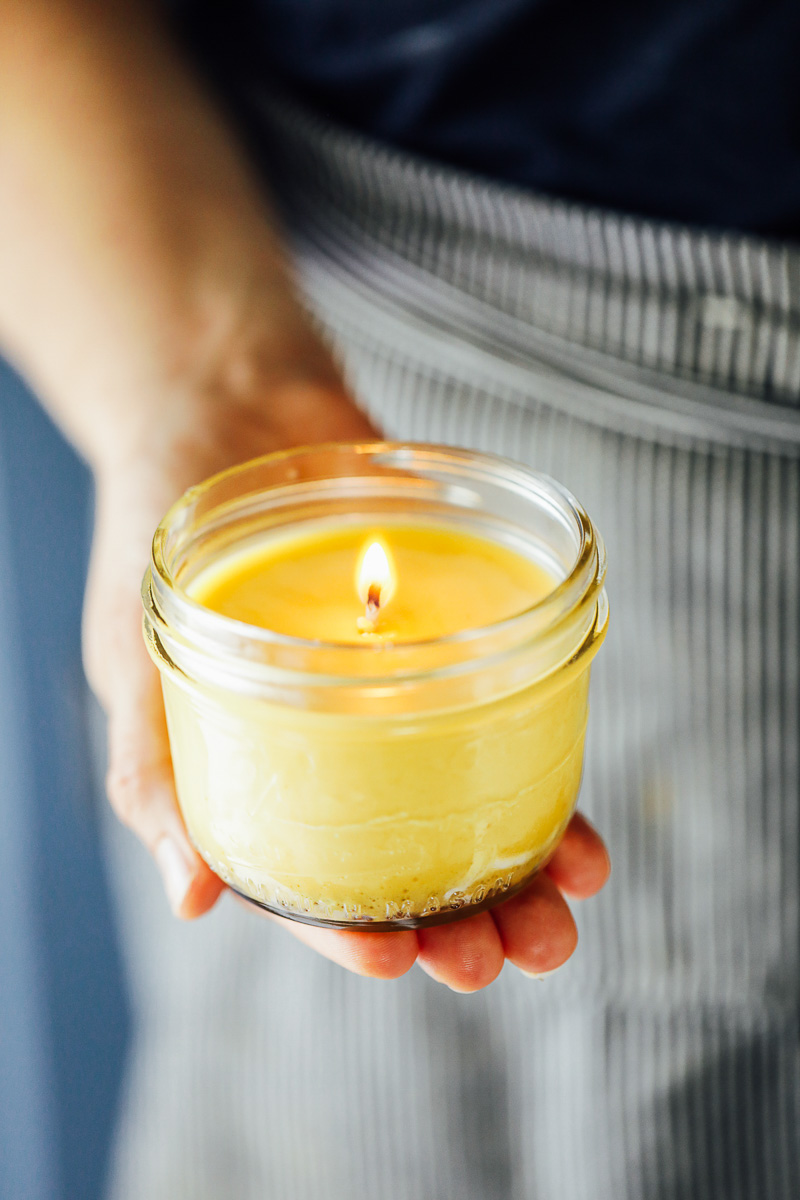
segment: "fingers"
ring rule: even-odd
[[[526,973],[538,975],[551,971],[562,965],[572,954],[577,944],[577,930],[570,910],[555,884],[545,873],[538,875],[526,889],[492,910],[490,914],[496,927],[505,955],[511,963]]]
[[[609,855],[600,836],[590,823],[580,814],[574,815],[562,840],[546,867],[545,871],[561,891],[574,898],[583,899],[594,895],[602,888],[609,878],[611,867]]]
[[[585,818],[576,816],[550,865],[523,892],[488,912],[446,925],[392,933],[331,931],[274,918],[300,941],[336,963],[358,974],[389,980],[407,972],[415,960],[430,977],[458,992],[471,993],[488,986],[501,972],[505,958],[528,975],[543,975],[566,963],[576,948],[578,937],[574,920],[559,887],[575,896],[590,896],[602,887],[611,869],[603,841]],[[551,865],[559,883],[550,874]]]
[[[482,913],[473,917],[446,925],[423,928],[417,931],[419,946],[418,962],[424,971],[434,979],[459,992],[470,993],[487,986],[500,974],[504,960],[504,951],[498,931],[489,913]]]
[[[579,896],[590,896],[602,887],[611,869],[603,842],[585,818],[576,816],[551,864],[562,882],[558,887],[549,872],[541,872],[523,892],[488,912],[446,925],[389,933],[327,930],[274,918],[301,942],[354,973],[384,979],[396,978],[408,971],[415,960],[430,977],[458,992],[471,993],[488,986],[500,974],[505,958],[525,973],[539,975],[553,971],[567,961],[577,946],[577,928],[559,887]]]
[[[337,964],[358,975],[387,980],[397,978],[409,971],[418,956],[417,934],[412,930],[402,930],[395,932],[330,930],[275,917],[270,918],[305,945]]]
[[[418,930],[419,964],[430,976],[457,991],[472,992],[488,985],[499,975],[505,958],[528,974],[542,974],[560,967],[572,954],[577,944],[577,932],[572,915],[560,891],[582,898],[595,894],[605,884],[610,872],[610,861],[602,839],[584,817],[576,814],[547,868],[523,892],[486,913],[453,924]]]

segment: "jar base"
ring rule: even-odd
[[[477,902],[465,903],[458,907],[451,907],[435,912],[417,916],[412,915],[383,920],[360,917],[349,921],[322,918],[255,899],[229,884],[229,888],[237,897],[256,908],[276,916],[321,928],[383,932],[431,927],[455,922],[491,909],[506,901],[528,886],[545,863],[543,862],[522,879],[502,891],[494,892]]]

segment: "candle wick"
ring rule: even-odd
[[[358,626],[360,632],[375,632],[380,611],[381,589],[380,585],[376,584],[371,584],[368,590],[365,617],[359,619]]]
[[[376,621],[379,613],[381,596],[381,587],[377,584],[373,584],[369,586],[366,609],[367,618],[373,621]]]

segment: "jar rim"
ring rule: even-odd
[[[374,687],[387,680],[394,686],[404,675],[402,659],[442,653],[447,662],[407,672],[416,679],[464,664],[465,656],[485,662],[493,647],[509,652],[533,638],[544,639],[578,611],[597,608],[598,599],[604,602],[605,548],[602,539],[582,505],[567,488],[549,476],[507,458],[482,452],[436,444],[381,440],[355,443],[339,442],[312,444],[276,451],[223,470],[188,489],[168,510],[153,536],[150,563],[141,587],[146,619],[155,634],[169,631],[171,641],[213,653],[214,642],[247,656],[248,652],[268,667],[263,655],[279,651],[284,658],[332,655],[339,664],[353,664],[353,670],[340,669],[327,681],[314,671],[314,683],[357,682]],[[412,474],[414,465],[468,480],[491,477],[494,483],[547,500],[571,523],[578,547],[571,567],[553,589],[521,611],[493,622],[431,638],[383,645],[337,642],[295,636],[249,624],[211,610],[191,597],[176,579],[175,559],[181,545],[174,533],[188,523],[191,512],[216,489],[232,487],[261,471],[284,471],[285,479],[261,488],[252,494],[288,494],[296,485],[295,465],[304,459],[326,457],[339,461],[335,465],[365,461],[402,468]],[[354,665],[377,661],[387,657],[391,672],[365,675]],[[326,479],[344,480],[349,475],[333,473],[310,482],[322,485]],[[180,665],[168,654],[173,666]]]

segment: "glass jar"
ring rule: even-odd
[[[145,642],[161,674],[178,799],[189,834],[198,851],[232,889],[274,913],[325,926],[385,929],[440,923],[489,907],[522,888],[553,852],[574,810],[581,778],[590,664],[607,630],[604,544],[581,505],[557,483],[508,460],[462,450],[414,444],[323,445],[270,455],[225,472],[188,491],[170,510],[154,536],[151,565],[143,584]],[[290,637],[223,617],[191,599],[191,585],[204,570],[265,537],[365,520],[376,526],[426,523],[491,539],[532,560],[557,580],[553,590],[529,609],[503,621],[428,641],[387,646],[331,643]]]

